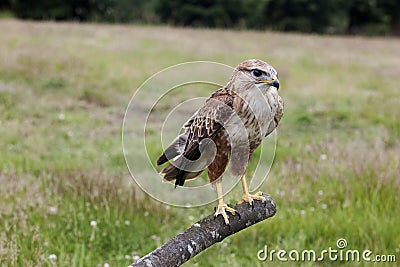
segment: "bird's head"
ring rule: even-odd
[[[279,83],[277,71],[271,66],[267,63],[263,61],[256,59],[251,59],[243,62],[238,65],[235,69],[231,78],[231,82],[236,91],[240,91],[241,89],[246,90],[250,87],[254,87],[255,86],[260,89],[267,88],[271,86],[276,87],[274,88],[279,89]]]

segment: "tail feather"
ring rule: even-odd
[[[157,160],[157,164],[160,165],[168,161],[168,159],[175,157],[174,161],[162,170],[161,173],[164,177],[164,180],[169,181],[175,180],[175,186],[183,186],[186,180],[193,179],[200,175],[209,164],[209,160],[214,158],[214,151],[212,146],[209,146],[210,142],[209,139],[202,143],[203,151],[200,147],[200,143],[196,142],[191,145],[190,147],[186,148],[186,142],[188,137],[187,133],[178,136],[174,141]],[[186,151],[182,153],[183,149]]]
[[[195,178],[201,174],[204,170],[202,170],[195,172],[190,172],[182,170],[175,166],[177,164],[170,164],[162,170],[161,173],[163,175],[163,179],[166,181],[171,181],[175,180],[175,186],[183,186],[186,180],[194,179]]]
[[[162,170],[160,174],[163,175],[163,179],[167,181],[171,181],[175,180],[177,175],[178,175],[179,169],[172,164],[170,164]]]

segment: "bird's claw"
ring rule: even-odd
[[[264,208],[266,205],[266,198],[263,196],[261,195],[264,193],[260,192],[257,192],[257,193],[253,195],[244,193],[241,200],[239,200],[238,204],[245,202],[249,203],[249,204],[252,208],[253,211],[254,209],[254,200],[259,200],[263,202],[264,204]]]
[[[218,215],[221,215],[223,218],[225,222],[225,224],[229,226],[230,229],[230,226],[228,216],[226,212],[227,211],[231,213],[233,215],[238,214],[236,210],[232,208],[225,204],[219,204],[216,208],[216,210],[214,214],[214,222]],[[240,214],[239,217],[240,219]]]

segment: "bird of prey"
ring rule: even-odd
[[[256,59],[250,59],[241,63],[235,68],[231,77],[227,84],[213,93],[206,101],[183,126],[184,132],[175,139],[157,160],[157,166],[172,160],[172,162],[160,172],[164,180],[169,181],[175,180],[175,186],[183,186],[186,180],[193,179],[199,176],[207,167],[209,181],[217,188],[218,202],[214,216],[222,215],[225,223],[229,225],[229,221],[226,211],[234,215],[238,212],[223,202],[222,184],[221,180],[230,159],[230,170],[233,176],[241,177],[243,192],[242,198],[238,203],[247,202],[253,206],[253,200],[266,201],[261,192],[252,195],[249,192],[245,176],[248,161],[254,151],[260,144],[263,138],[270,134],[277,126],[283,114],[283,99],[278,95],[279,83],[277,71],[266,62]]]

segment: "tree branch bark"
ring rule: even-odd
[[[248,203],[240,204],[234,207],[241,216],[233,216],[229,214],[230,226],[225,225],[223,218],[219,216],[214,220],[213,214],[199,221],[160,247],[140,259],[130,267],[166,267],[179,266],[207,248],[229,236],[238,232],[252,225],[271,217],[275,215],[276,211],[276,205],[274,201],[270,196],[263,193],[263,196],[266,197],[266,202],[254,201],[253,209]]]

